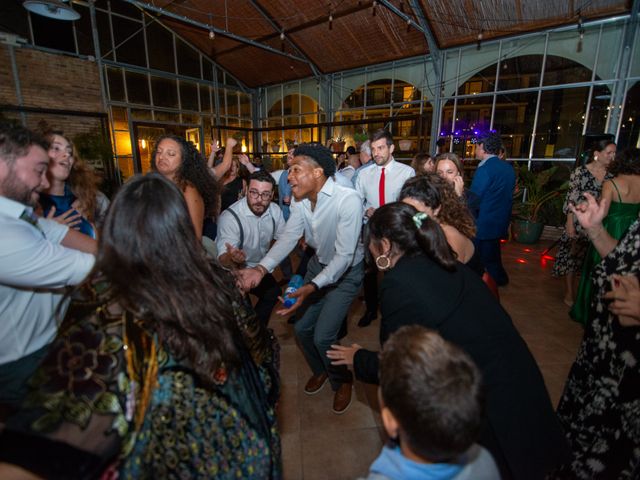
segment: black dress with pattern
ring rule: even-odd
[[[626,479],[639,478],[640,468],[640,327],[622,327],[616,316],[611,313],[603,296],[610,288],[610,278],[613,273],[640,276],[640,218],[631,226],[616,248],[595,267],[593,277],[595,295],[591,305],[590,322],[586,325],[584,337],[575,362],[572,367],[557,411],[573,450],[573,461],[555,474],[552,478],[605,479]]]
[[[553,276],[563,276],[572,273],[580,273],[587,250],[590,244],[590,242],[579,223],[574,218],[574,225],[578,237],[571,239],[564,230],[559,241],[559,247],[558,251],[552,272]],[[597,199],[601,196],[602,185],[589,170],[586,166],[582,166],[575,169],[571,174],[569,182],[570,184],[563,207],[563,211],[566,216],[570,212],[569,203],[577,204],[584,200],[584,193],[589,193]],[[607,173],[604,180],[614,177]]]

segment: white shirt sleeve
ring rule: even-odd
[[[62,229],[50,224],[55,222],[45,221],[40,218],[39,223],[45,233],[50,232],[53,237],[53,241],[43,237],[42,232],[25,222],[24,226],[15,225],[3,232],[2,247],[0,254],[0,282],[14,287],[39,288],[57,288],[80,283],[90,271],[96,261],[93,255],[64,247],[58,243],[66,234],[68,228],[61,225]]]
[[[238,248],[240,245],[240,228],[237,220],[227,211],[225,211],[219,216],[218,221],[216,241],[216,246],[218,254],[218,258],[227,251],[226,244],[228,243],[234,247]]]
[[[268,272],[272,272],[296,246],[298,241],[304,235],[304,219],[303,208],[300,202],[292,201],[290,208],[291,213],[282,231],[278,233],[278,239],[265,256],[258,264],[262,265]]]
[[[339,206],[339,214],[336,229],[335,254],[328,264],[313,280],[316,285],[321,288],[336,282],[352,264],[360,238],[362,227],[363,208],[361,199],[359,195],[354,194],[346,196]]]

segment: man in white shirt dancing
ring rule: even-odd
[[[0,342],[0,404],[17,406],[26,392],[26,382],[35,370],[57,332],[56,309],[63,296],[63,286],[80,284],[94,264],[94,256],[86,252],[96,252],[95,240],[54,221],[36,217],[33,212],[41,191],[49,186],[46,176],[49,160],[46,141],[23,127],[0,123],[0,232]]]
[[[412,177],[416,174],[412,168],[396,161],[393,157],[394,148],[393,137],[387,130],[382,129],[375,132],[372,137],[370,146],[373,159],[375,164],[365,169],[361,170],[355,183],[355,189],[363,196],[366,219],[370,218],[375,210],[386,203],[395,202],[398,198],[399,192],[407,179]],[[366,312],[358,322],[358,326],[363,327],[368,326],[377,316],[378,302],[377,270],[374,266],[366,269],[364,280],[364,288]]]
[[[296,245],[300,237],[304,235],[306,242],[316,252],[309,262],[303,286],[292,295],[298,300],[291,308],[277,312],[287,316],[301,307],[304,311],[295,324],[295,331],[306,359],[313,373],[304,390],[309,396],[317,393],[329,379],[334,392],[333,413],[341,414],[350,406],[352,395],[352,376],[348,369],[331,365],[326,353],[335,342],[343,320],[352,302],[361,287],[363,275],[363,247],[360,239],[363,211],[362,199],[355,190],[338,185],[334,180],[336,166],[330,151],[324,146],[317,144],[305,144],[296,148],[289,172],[288,180],[292,190],[291,214],[283,232],[269,252],[254,268],[241,271],[242,282],[245,290],[249,290],[259,283],[264,276],[272,271]]]

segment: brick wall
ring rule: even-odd
[[[95,62],[60,54],[53,54],[31,49],[14,47],[17,69],[22,96],[23,106],[59,110],[75,110],[91,113],[104,112],[100,88],[99,71]],[[93,130],[100,126],[100,120],[94,117],[82,117],[32,113],[26,113],[27,127],[36,128],[41,121],[45,121],[53,128],[62,130],[72,137],[76,134]],[[8,45],[0,45],[0,104],[18,106]],[[18,118],[19,114],[15,112],[5,112],[5,117]]]

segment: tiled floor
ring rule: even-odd
[[[303,387],[311,373],[295,342],[293,327],[274,314],[269,324],[278,334],[282,349],[281,364],[282,393],[278,412],[282,443],[285,480],[329,480],[352,479],[365,475],[371,462],[378,454],[383,442],[383,435],[378,410],[375,387],[355,382],[354,402],[344,415],[334,415],[331,410],[333,396],[330,388],[325,387],[318,395],[310,396],[303,394]],[[510,285],[500,289],[501,301],[529,346],[541,369],[553,403],[557,404],[567,375],[576,353],[582,336],[582,328],[570,320],[563,302],[563,282],[550,276],[552,261],[545,265],[539,255],[548,244],[544,243],[529,247],[511,242],[503,245],[503,260],[510,277]],[[377,351],[379,319],[367,328],[358,328],[356,322],[364,312],[364,304],[357,300],[352,306],[349,318],[349,333],[342,343],[349,344],[354,342]]]

